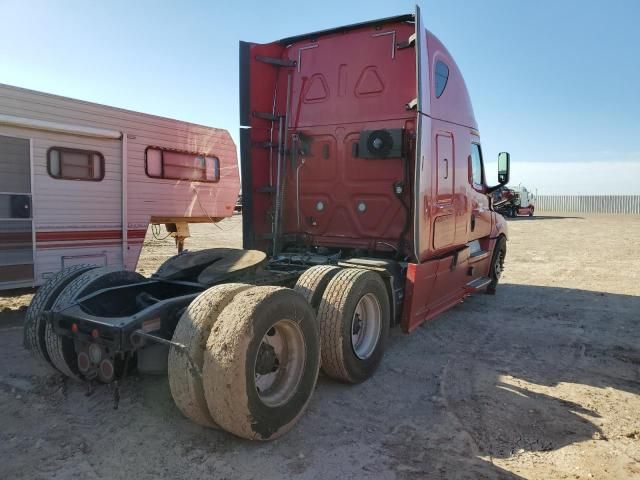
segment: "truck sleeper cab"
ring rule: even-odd
[[[245,199],[243,231],[244,247],[266,250],[276,257],[289,250],[312,247],[318,250],[401,261],[406,275],[397,282],[406,284],[399,308],[403,330],[408,331],[459,301],[485,281],[497,239],[506,237],[506,222],[490,208],[478,128],[465,84],[457,65],[442,43],[421,25],[419,13],[289,38],[266,45],[241,43],[241,125],[241,143],[243,194]],[[508,154],[502,154],[502,184],[508,180]]]
[[[80,265],[60,273],[39,291],[29,309],[25,326],[25,343],[39,357],[70,377],[109,382],[122,376],[134,360],[142,372],[167,369],[172,395],[182,414],[202,425],[220,427],[243,438],[263,440],[278,438],[293,426],[311,398],[320,366],[327,376],[346,383],[359,383],[373,375],[382,358],[390,324],[399,323],[407,333],[477,290],[495,291],[506,253],[506,223],[493,209],[487,194],[509,181],[509,154],[499,154],[498,187],[487,186],[477,126],[464,81],[451,55],[433,34],[424,29],[418,8],[416,13],[283,39],[269,44],[240,43],[241,162],[243,203],[243,249],[211,249],[180,254],[166,261],[151,278],[122,270]]]

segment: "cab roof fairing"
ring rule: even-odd
[[[414,14],[405,14],[401,15],[395,16],[352,24],[313,32],[289,37],[284,38],[274,42],[286,46],[288,46],[299,41],[312,39],[316,39],[319,37],[339,33],[348,32],[346,31],[372,26],[380,26],[391,23],[408,22],[414,22],[415,18]]]
[[[431,32],[427,29],[427,47],[429,62],[429,72],[434,72],[436,62],[443,61],[449,68],[449,75],[446,87],[439,98],[435,98],[435,76],[430,73],[431,97],[430,111],[428,115],[435,119],[449,122],[470,128],[477,135],[478,128],[468,90],[464,78],[453,57],[441,41]]]
[[[427,50],[429,62],[428,69],[431,95],[429,112],[422,112],[436,119],[446,121],[468,127],[477,133],[478,128],[468,90],[462,74],[453,57],[441,41],[429,30],[425,28],[427,35]],[[284,38],[270,43],[287,48],[298,42],[308,40],[317,40],[321,37],[343,33],[358,29],[369,27],[381,27],[388,24],[404,22],[415,23],[415,14],[404,14],[322,30]],[[439,98],[435,98],[434,78],[435,64],[440,60],[447,64],[449,68],[449,78],[445,90]]]

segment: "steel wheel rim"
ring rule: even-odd
[[[367,293],[359,300],[354,312],[351,323],[351,339],[353,352],[359,359],[364,360],[370,357],[375,350],[380,336],[382,323],[382,311],[378,300],[373,293]]]
[[[261,401],[269,407],[277,407],[286,403],[296,392],[303,375],[306,356],[306,349],[303,333],[298,323],[288,319],[284,319],[275,323],[264,335],[254,361],[254,378],[256,391]],[[276,361],[272,362],[272,352],[275,357]],[[265,370],[271,367],[271,371],[266,374]]]

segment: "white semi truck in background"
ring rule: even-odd
[[[526,215],[530,217],[534,216],[535,206],[535,196],[525,187],[520,184],[516,188],[512,189],[505,187],[501,187],[493,193],[493,206],[496,211],[507,217],[516,217],[520,215]]]

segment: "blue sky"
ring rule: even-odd
[[[426,25],[446,44],[465,76],[479,124],[489,179],[493,178],[496,154],[503,150],[511,151],[514,183],[521,182],[543,193],[640,193],[640,2],[634,0],[586,1],[449,0],[439,1],[419,1]],[[326,0],[305,5],[281,1],[144,1],[0,0],[3,24],[0,34],[0,82],[228,129],[237,140],[238,121],[238,40],[265,42],[295,34],[413,11],[414,1],[371,0],[360,2]]]

